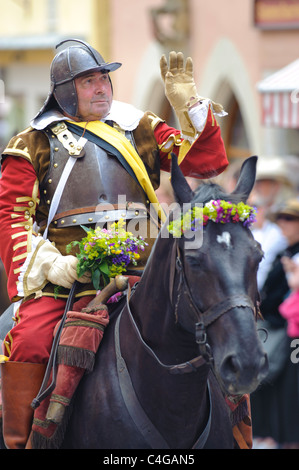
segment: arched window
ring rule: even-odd
[[[225,117],[226,123],[222,133],[223,138],[229,160],[240,158],[244,159],[251,155],[248,138],[241,111],[236,97],[232,94],[230,99],[226,107],[226,111],[228,112],[228,116]]]

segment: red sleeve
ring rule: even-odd
[[[222,137],[220,128],[214,115],[210,107],[209,108],[207,119],[204,129],[186,154],[180,165],[180,167],[185,176],[191,176],[197,178],[204,179],[214,177],[223,172],[228,165],[228,161]],[[169,127],[164,123],[159,123],[154,132],[159,146],[168,139],[171,134],[175,135],[177,139],[180,133],[177,129]],[[161,169],[166,171],[170,171],[170,161],[169,154],[164,152],[160,151]],[[178,155],[180,148],[176,143],[171,151]]]
[[[29,161],[19,157],[9,156],[4,159],[1,169],[2,175],[0,182],[0,231],[1,235],[0,250],[0,258],[2,259],[8,278],[8,293],[11,300],[15,299],[17,295],[17,282],[21,267],[25,261],[27,255],[31,250],[31,245],[33,226],[35,217],[36,207],[39,202],[39,189],[37,177],[33,167]]]
[[[165,122],[161,121],[154,130],[154,134],[159,147],[161,147],[168,141],[174,139],[180,142],[184,141],[180,136],[180,132],[178,129],[170,127]],[[171,161],[170,152],[174,152],[178,156],[180,146],[174,145],[170,151],[166,151],[160,150],[160,165],[162,170],[170,172],[170,163]]]

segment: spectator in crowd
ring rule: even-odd
[[[284,267],[287,263],[285,257],[292,258],[299,253],[299,199],[292,199],[285,202],[275,214],[274,219],[281,229],[287,241],[287,248],[277,255],[268,274],[261,291],[261,302],[260,306],[261,312],[269,327],[270,354],[269,358],[271,370],[271,361],[277,361],[272,365],[276,366],[263,382],[258,390],[251,395],[251,399],[253,426],[254,437],[267,438],[268,446],[287,448],[299,448],[299,429],[298,425],[299,407],[299,397],[298,366],[291,361],[291,352],[290,345],[292,340],[288,335],[286,329],[286,321],[280,313],[279,309],[289,292],[288,281]],[[258,441],[258,445],[266,446]]]

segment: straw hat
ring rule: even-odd
[[[270,156],[259,157],[257,164],[256,175],[256,181],[268,179],[278,181],[285,184],[292,186],[293,184],[290,179],[288,170],[286,162],[282,158],[278,156],[268,157]]]
[[[299,219],[299,200],[295,198],[287,201],[276,211],[274,215],[276,220],[277,220],[278,217],[282,215],[286,215],[294,217]]]

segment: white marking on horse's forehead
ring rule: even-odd
[[[228,232],[223,232],[222,235],[217,235],[217,237],[216,239],[219,244],[223,243],[229,248],[231,245],[231,234]]]

